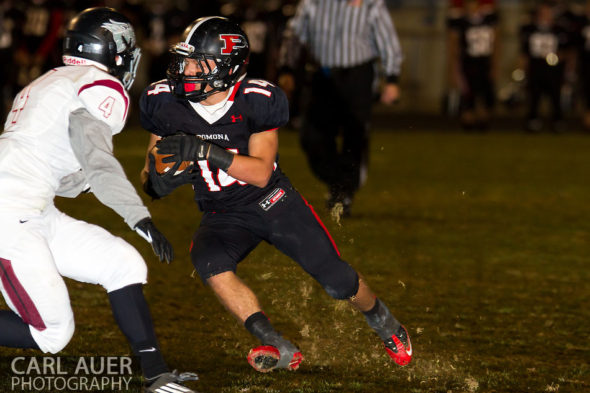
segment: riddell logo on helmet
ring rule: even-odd
[[[183,52],[189,55],[194,52],[194,46],[189,44],[185,42],[181,42],[177,44],[176,44],[175,48],[177,52]]]
[[[224,41],[224,47],[221,48],[221,54],[231,54],[234,49],[242,48],[246,47],[246,42],[245,38],[241,35],[235,34],[219,34],[220,40]]]

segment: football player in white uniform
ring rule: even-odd
[[[63,59],[65,66],[52,69],[24,88],[16,97],[0,138],[0,278],[0,289],[10,310],[0,310],[0,346],[39,349],[44,352],[57,353],[67,345],[74,332],[74,320],[67,289],[61,276],[88,283],[99,284],[106,289],[116,322],[129,341],[135,355],[139,357],[149,393],[165,386],[167,392],[193,392],[179,383],[196,375],[171,373],[161,355],[142,287],[147,278],[147,268],[140,254],[129,244],[100,227],[69,217],[54,206],[54,196],[76,197],[82,192],[93,192],[100,201],[120,215],[130,227],[149,242],[160,260],[170,262],[174,255],[169,241],[155,228],[148,211],[113,154],[112,136],[120,132],[125,124],[129,107],[128,89],[133,82],[140,55],[133,28],[127,18],[110,8],[92,8],[82,12],[71,21],[65,37]]]

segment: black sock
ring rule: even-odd
[[[370,327],[373,328],[383,341],[388,339],[400,328],[400,324],[390,312],[387,307],[380,299],[376,298],[375,306],[370,310],[363,313]]]
[[[292,343],[280,335],[272,326],[265,314],[261,312],[256,312],[248,317],[244,324],[247,330],[253,335],[258,338],[263,345],[269,345],[278,349],[280,354],[280,359],[276,366],[280,368],[285,368],[294,357],[295,353],[299,352],[299,349]]]
[[[117,290],[113,291],[108,294],[112,309],[113,315],[119,327],[130,343],[134,354],[140,358],[141,367],[145,378],[149,380],[163,373],[169,372],[168,367],[163,359],[155,333],[149,309],[142,290],[142,284],[133,284]]]
[[[0,346],[17,348],[36,349],[40,349],[38,345],[34,340],[31,334],[29,325],[22,320],[16,313],[10,310],[0,310]]]
[[[256,312],[248,317],[244,324],[245,328],[253,335],[259,339],[263,345],[268,345],[275,338],[280,337],[280,335],[273,327],[269,320],[263,312]]]

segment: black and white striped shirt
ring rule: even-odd
[[[319,64],[324,67],[341,67],[345,68],[357,66],[377,58],[381,59],[384,73],[390,79],[396,79],[400,72],[402,59],[401,47],[389,12],[383,0],[302,0],[299,4],[295,15],[289,23],[290,33],[301,43],[307,46],[309,50]],[[283,53],[285,64],[293,64],[290,54]]]

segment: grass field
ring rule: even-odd
[[[201,380],[191,386],[203,392],[322,392],[590,392],[590,136],[581,134],[531,135],[506,131],[477,135],[424,131],[374,132],[369,179],[354,203],[352,217],[338,222],[330,218],[324,206],[324,187],[312,177],[293,132],[281,133],[281,165],[303,195],[314,205],[338,244],[344,258],[360,272],[411,333],[415,353],[413,362],[403,369],[392,363],[360,313],[329,297],[291,261],[264,243],[241,264],[239,274],[258,294],[275,327],[299,345],[306,359],[298,371],[258,374],[245,362],[246,353],[257,342],[225,312],[208,289],[192,274],[187,247],[200,218],[188,187],[161,201],[147,202],[157,224],[174,243],[177,259],[169,266],[159,264],[146,243],[127,228],[119,217],[87,195],[72,201],[59,200],[57,205],[72,216],[102,225],[132,243],[144,254],[150,268],[149,284],[145,288],[165,355],[173,368],[198,372]],[[130,353],[125,340],[114,324],[103,289],[67,280],[77,323],[77,332],[63,355],[118,355]],[[132,129],[115,138],[116,152],[136,186],[148,135]],[[34,352],[0,349],[3,357]]]

